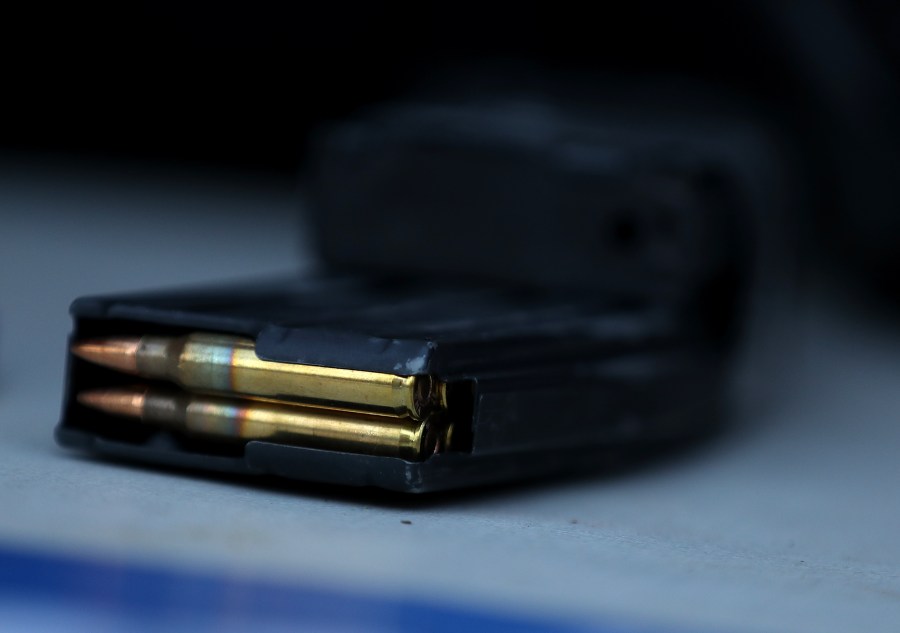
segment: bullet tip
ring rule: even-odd
[[[99,389],[80,392],[76,397],[77,401],[82,405],[102,411],[109,414],[130,417],[141,417],[143,410],[146,394],[146,390],[141,388],[127,388],[123,389]]]
[[[140,346],[140,338],[113,338],[109,339],[80,341],[73,344],[70,350],[74,355],[89,362],[130,374],[138,374],[137,359],[137,353]]]

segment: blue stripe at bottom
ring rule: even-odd
[[[587,630],[603,633],[636,633],[647,629],[601,626],[589,629],[549,620],[532,619],[452,607],[423,600],[366,595],[304,586],[172,570],[146,565],[102,562],[52,554],[22,551],[0,547],[0,620],[5,631],[88,631],[92,633],[160,631],[179,631],[227,633],[250,630],[261,633],[280,631],[354,632],[433,631],[438,633],[496,631],[567,633]]]

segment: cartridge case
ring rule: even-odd
[[[409,460],[420,460],[441,449],[449,436],[449,430],[435,420],[429,419],[421,421],[307,408],[293,405],[191,394],[175,390],[142,387],[99,389],[79,393],[78,400],[81,404],[114,415],[137,418],[146,423],[159,425],[184,433],[223,440],[238,441],[260,440],[339,451],[398,457]]]
[[[253,341],[237,337],[203,333],[196,333],[181,337],[144,336],[139,338],[80,342],[73,347],[74,353],[93,362],[150,379],[167,379],[190,391],[268,399],[303,404],[310,406],[422,420],[431,408],[440,408],[443,403],[443,384],[429,376],[400,376],[392,374],[262,360],[256,355]]]

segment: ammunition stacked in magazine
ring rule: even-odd
[[[179,337],[142,336],[77,341],[71,351],[86,361],[153,382],[124,387],[94,388],[78,393],[78,403],[111,415],[171,429],[181,433],[232,441],[263,440],[315,448],[397,457],[416,461],[447,448],[453,430],[443,414],[447,407],[445,384],[428,375],[408,376],[263,360],[256,355],[253,340],[202,332]]]

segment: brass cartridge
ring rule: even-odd
[[[241,441],[260,440],[331,450],[397,457],[412,461],[422,460],[444,449],[450,438],[450,428],[432,419],[421,421],[307,408],[294,405],[192,394],[180,391],[139,386],[83,391],[76,396],[79,403],[112,415],[139,419],[143,422],[167,427],[187,434],[223,440]]]
[[[252,340],[226,335],[195,333],[180,337],[149,336],[81,341],[73,345],[72,352],[85,360],[144,378],[169,380],[187,390],[207,393],[276,400],[325,408],[423,420],[431,410],[445,407],[445,385],[430,376],[400,376],[391,374],[261,360],[256,354]]]

